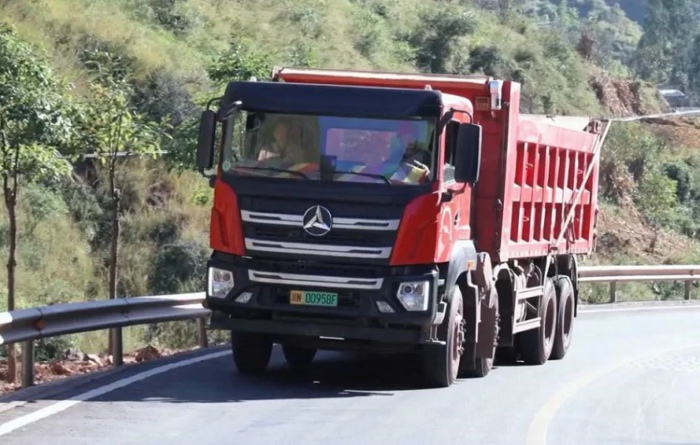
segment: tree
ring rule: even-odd
[[[9,252],[7,265],[8,281],[8,310],[13,311],[16,306],[15,294],[16,290],[15,273],[17,265],[18,230],[17,217],[17,206],[20,189],[23,183],[38,181],[70,173],[70,164],[60,156],[58,149],[68,145],[74,130],[70,117],[71,105],[65,94],[65,87],[56,79],[47,62],[26,43],[19,39],[13,29],[0,26],[0,124],[0,172],[5,205],[9,221]],[[16,356],[14,345],[8,345],[8,383],[16,382]]]
[[[696,97],[700,96],[700,32],[694,39],[692,44],[690,60],[689,62],[690,66],[690,80],[689,78],[691,88],[694,92],[694,96]]]
[[[694,36],[698,29],[696,12],[694,8],[695,0],[675,0],[671,2],[660,0],[649,0],[645,18],[643,34],[639,42],[637,51],[633,63],[636,72],[640,77],[660,83],[667,83],[686,91],[691,68],[690,62],[692,46],[689,41],[689,36]]]
[[[137,112],[129,101],[131,88],[126,79],[120,79],[107,75],[90,85],[90,97],[91,105],[80,121],[83,132],[83,142],[98,159],[98,166],[107,170],[107,186],[111,217],[111,233],[109,259],[109,299],[117,298],[119,248],[119,241],[121,229],[121,195],[119,171],[119,158],[149,154],[156,158],[162,142],[168,136],[169,125],[155,123]],[[114,338],[110,337],[110,350],[112,349]]]
[[[403,38],[415,50],[415,62],[420,71],[437,73],[454,72],[453,64],[457,49],[457,41],[459,37],[472,33],[476,29],[477,21],[476,17],[472,10],[454,5],[448,9],[425,7],[419,15],[421,25],[411,29]]]

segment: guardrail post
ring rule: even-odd
[[[23,341],[22,352],[22,388],[26,388],[34,385],[34,340]]]
[[[691,298],[692,281],[686,281],[685,284],[685,289],[684,296],[685,300],[690,300]]]
[[[612,303],[616,303],[617,301],[616,294],[617,282],[613,281],[610,282],[609,293],[609,302]]]
[[[205,322],[205,318],[197,318],[196,321],[198,336],[199,348],[208,348],[208,340],[206,332]]]
[[[113,366],[123,366],[123,357],[122,328],[110,328],[112,339],[112,349],[111,353],[113,358]]]

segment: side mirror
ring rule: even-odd
[[[211,169],[213,164],[214,150],[214,144],[216,128],[216,113],[211,110],[205,110],[201,116],[199,134],[197,153],[197,167],[200,173],[204,173],[204,170]]]
[[[224,122],[224,131],[228,130],[226,126],[230,124],[229,118],[239,111],[242,105],[241,101],[236,101],[229,104],[224,108],[220,109],[218,113],[208,109],[214,99],[209,104],[201,116],[197,153],[197,167],[200,173],[204,174],[204,170],[211,169],[213,165],[215,149],[216,126],[218,121]]]
[[[460,124],[455,149],[455,169],[454,173],[456,182],[475,184],[478,180],[480,168],[482,139],[482,126],[474,124]]]

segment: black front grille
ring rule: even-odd
[[[267,260],[259,257],[255,262],[255,269],[260,271],[274,273],[284,273],[323,276],[330,276],[373,279],[383,277],[388,273],[388,269],[376,267],[377,266],[367,267],[352,265],[336,265],[325,262],[314,262]]]
[[[386,247],[391,246],[396,232],[391,231],[371,231],[343,230],[333,229],[325,235],[320,237],[309,235],[302,227],[276,226],[261,224],[245,223],[245,237],[266,241],[293,242],[306,242],[318,244],[341,245],[364,247]]]
[[[246,249],[246,254],[258,258],[273,258],[289,260],[296,259],[323,259],[327,262],[351,264],[388,264],[390,260],[386,257],[368,258],[351,254],[352,248],[377,250],[382,249],[392,249],[399,230],[362,230],[331,226],[331,231],[322,236],[312,236],[304,230],[300,221],[306,211],[316,205],[322,205],[329,210],[333,218],[363,219],[389,221],[400,220],[404,212],[403,204],[390,205],[364,204],[353,202],[335,201],[300,196],[299,199],[282,199],[274,196],[253,198],[249,196],[240,196],[240,212],[248,211],[254,214],[253,218],[264,218],[264,214],[292,216],[299,221],[293,225],[274,223],[274,219],[265,222],[255,221],[242,221],[243,236],[246,240],[263,243],[279,243],[277,246],[271,245],[266,246],[269,250],[257,249],[253,247]],[[320,246],[331,246],[350,247],[348,254],[325,252],[321,248],[316,252],[288,252],[281,243],[295,243]]]

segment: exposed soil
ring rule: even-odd
[[[591,75],[590,84],[594,91],[600,103],[605,106],[614,117],[622,117],[626,116],[650,114],[670,111],[670,107],[663,101],[659,99],[661,109],[659,109],[658,104],[651,104],[646,101],[643,94],[643,88],[646,86],[640,82],[617,79],[602,70],[598,70]]]
[[[677,148],[696,149],[700,149],[700,117],[673,117],[667,118],[644,119],[643,121],[653,132],[667,141],[670,146]]]
[[[663,230],[656,231],[652,226],[644,222],[638,211],[633,206],[627,205],[615,212],[609,212],[601,209],[598,220],[598,239],[596,252],[585,264],[614,264],[616,259],[625,258],[625,263],[629,265],[632,258],[636,264],[672,264],[684,261],[691,253],[697,253],[697,244],[690,242],[688,238],[675,233]]]
[[[106,369],[112,367],[112,357],[105,355],[84,354],[77,351],[69,351],[65,358],[48,362],[35,362],[35,381],[37,385],[67,377]],[[187,350],[173,350],[167,349],[159,350],[151,346],[147,346],[136,351],[124,354],[124,364],[148,361],[172,355]],[[15,385],[7,383],[7,364],[5,360],[0,360],[0,396],[10,393],[20,388],[20,381]]]

